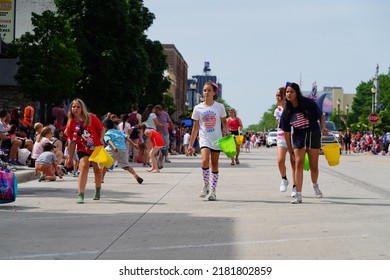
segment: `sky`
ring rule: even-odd
[[[390,10],[390,0],[280,0],[276,1],[252,0],[144,0],[144,5],[157,17],[146,33],[149,39],[159,41],[164,44],[174,44],[188,65],[188,78],[194,75],[203,75],[203,66],[205,61],[210,62],[211,75],[215,75],[223,86],[223,98],[230,106],[235,108],[245,127],[259,122],[264,114],[276,103],[275,96],[276,89],[289,81],[299,83],[302,91],[310,91],[315,81],[320,92],[324,86],[333,86],[342,87],[345,93],[356,93],[356,87],[362,82],[371,81],[379,64],[379,74],[388,74],[390,65],[390,18],[387,14]]]

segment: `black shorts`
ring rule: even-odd
[[[204,146],[200,148],[201,150],[204,149],[208,149],[212,152],[216,152],[219,153],[222,151],[218,150],[212,149],[206,146]]]
[[[88,154],[84,152],[78,151],[77,154],[79,160],[81,160],[81,158],[85,157],[89,157],[88,158],[92,155],[90,154]]]
[[[311,149],[320,149],[321,147],[321,132],[319,131],[313,131],[315,132],[309,131],[302,131],[304,132],[298,131],[294,131],[293,135],[292,136],[292,143],[293,149],[300,149],[304,148]]]
[[[132,132],[129,137],[131,138],[129,139],[135,140],[133,139],[138,139],[139,137],[139,129],[137,128],[133,128]]]
[[[233,131],[229,131],[231,132],[231,134],[235,135],[239,135],[239,131],[237,130]]]

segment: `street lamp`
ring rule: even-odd
[[[338,112],[338,120],[337,118],[338,129],[340,126],[340,107],[341,103],[340,99],[337,100]]]
[[[193,79],[190,85],[190,88],[192,92],[192,101],[191,103],[192,109],[193,111],[195,100],[194,102],[195,93],[197,86],[196,84],[197,80],[195,79]]]
[[[348,103],[345,107],[346,111],[346,118],[345,123],[346,121],[346,127],[347,125],[348,116],[349,110],[349,106]]]
[[[372,98],[372,113],[375,113],[376,111],[376,103],[375,105],[376,98],[377,88],[375,84],[375,78],[373,82],[373,87],[371,88]]]
[[[373,82],[373,87],[371,88],[372,96],[372,113],[376,113],[376,99],[377,89],[376,85],[377,79],[378,78],[374,77]],[[372,127],[373,132],[373,136],[375,136],[375,125],[376,124],[372,123],[373,129]]]
[[[376,68],[376,72],[374,77],[373,80],[373,85],[371,89],[372,95],[372,113],[376,113],[376,106],[377,96],[379,84],[378,85],[379,80],[378,79],[379,65],[377,64]]]

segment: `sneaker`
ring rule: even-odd
[[[297,204],[302,203],[302,195],[297,193],[293,199],[292,198],[291,204]]]
[[[45,176],[46,175],[41,175],[39,179],[39,182],[44,181],[46,179]]]
[[[210,192],[209,187],[209,185],[207,184],[205,185],[204,185],[203,189],[199,195],[199,197],[205,198],[209,193]]]
[[[319,190],[319,186],[317,182],[316,184],[313,184],[313,187],[315,195],[317,198],[322,198],[323,196],[323,195],[320,189]]]
[[[215,201],[216,199],[216,190],[217,189],[213,188],[210,193],[209,197],[208,198],[209,201]]]
[[[73,173],[73,177],[78,177],[80,173],[80,171],[74,171]]]
[[[295,197],[296,195],[296,187],[294,187],[292,188],[291,197]]]
[[[66,167],[65,166],[61,166],[61,168],[60,168],[63,174],[66,175],[68,174],[68,171]]]
[[[289,183],[287,179],[282,179],[280,186],[280,192],[285,192],[287,191],[287,187]]]

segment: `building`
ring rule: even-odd
[[[54,1],[55,0],[16,0],[16,16],[15,37],[20,38],[23,34],[27,32],[31,32],[33,28],[31,20],[32,12],[40,14],[47,10],[56,11],[56,7]]]
[[[219,88],[218,95],[219,98],[222,98],[223,93],[222,88],[222,84],[218,82],[217,76],[211,75],[210,74],[211,71],[209,62],[205,62],[203,72],[205,73],[202,75],[196,75],[192,76],[192,79],[188,79],[187,84],[188,88],[187,95],[187,106],[190,110],[191,109],[197,104],[202,101],[203,101],[203,86],[206,82],[210,81],[218,85]]]
[[[176,111],[172,117],[176,121],[178,121],[180,115],[187,111],[186,103],[187,101],[186,95],[188,86],[187,83],[188,70],[188,66],[186,62],[183,57],[177,49],[174,44],[162,44],[164,49],[164,53],[167,57],[167,63],[168,65],[167,74],[171,82],[171,86],[167,93],[169,96],[173,97],[176,107]]]
[[[346,123],[346,117],[352,110],[352,105],[355,94],[344,93],[343,87],[333,87],[325,86],[322,91],[317,92],[316,86],[313,85],[313,88],[311,92],[307,91],[303,91],[302,94],[305,96],[315,100],[316,102],[321,108],[327,119],[329,115],[337,114],[337,121],[336,125],[340,126],[341,121],[342,122]]]
[[[18,68],[16,59],[0,58],[0,108],[5,109],[9,111],[18,106],[23,107],[28,105],[32,105],[32,102],[24,97],[20,88],[14,78]],[[32,12],[39,14],[46,10],[55,10],[56,8],[53,0],[14,0],[13,3],[16,3],[15,28],[15,38],[20,38],[25,33],[33,30],[31,19]],[[5,50],[5,45],[2,44],[1,51]]]

